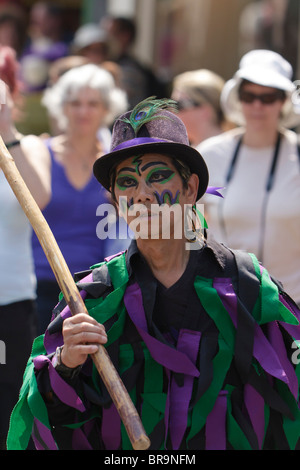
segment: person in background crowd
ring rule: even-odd
[[[49,67],[51,63],[61,57],[69,55],[69,45],[63,36],[61,8],[51,2],[37,2],[32,7],[30,11],[29,27],[28,30],[30,36],[30,40],[20,59],[20,67],[21,77],[27,93],[36,92],[44,89],[47,84]]]
[[[52,63],[49,69],[49,77],[48,84],[41,98],[41,105],[45,108],[43,105],[43,96],[47,94],[49,89],[51,89],[55,83],[59,80],[62,75],[68,71],[75,68],[90,63],[85,57],[81,56],[75,56],[71,55],[58,59]],[[43,133],[41,135],[42,138],[46,138],[60,134],[63,130],[59,128],[58,122],[59,118],[56,111],[55,106],[52,106],[50,114],[47,110],[47,117],[49,132]]]
[[[204,160],[197,150],[190,146],[184,124],[173,111],[173,101],[148,99],[116,120],[113,130],[111,151],[96,160],[93,168],[96,178],[112,195],[117,204],[124,197],[128,203],[119,208],[129,224],[142,225],[126,252],[97,263],[92,269],[75,277],[90,314],[80,313],[73,316],[63,300],[44,336],[36,339],[19,400],[12,415],[8,439],[8,450],[23,449],[31,433],[37,449],[132,450],[132,446],[121,422],[118,412],[88,354],[96,353],[100,344],[105,346],[135,405],[151,443],[148,450],[219,450],[294,449],[299,447],[300,430],[299,391],[299,347],[294,339],[300,339],[300,311],[278,283],[272,280],[264,267],[260,266],[255,256],[229,248],[215,241],[209,230],[195,230],[195,225],[185,220],[186,206],[194,211],[196,202],[206,193],[209,176]],[[162,205],[169,209],[167,218],[157,208]],[[168,232],[164,228],[167,219]]]
[[[77,67],[91,63],[86,57],[79,55],[71,55],[57,60],[50,66],[49,73],[49,84],[47,88],[50,89],[59,79],[66,72]],[[48,117],[51,136],[57,135],[63,131],[59,126],[59,122],[61,119],[61,114],[57,112],[56,107],[51,104],[51,100],[44,98],[42,102],[44,101],[49,112]],[[110,61],[105,61],[101,63],[101,67],[109,72],[113,77],[116,87],[120,89],[121,83],[121,71],[118,65]],[[99,132],[99,136],[106,149],[109,149],[111,136],[111,130],[106,126],[101,126]],[[49,91],[46,89],[44,93],[46,97]],[[49,134],[44,134],[43,137],[49,136]]]
[[[90,63],[100,64],[108,59],[108,38],[106,32],[97,24],[91,23],[87,23],[89,24],[82,25],[75,33],[71,48],[74,54],[84,56]]]
[[[270,50],[253,50],[242,57],[239,69],[231,80],[225,84],[221,98],[224,111],[229,120],[240,126],[236,129],[207,140],[198,146],[206,161],[210,174],[210,183],[214,186],[224,187],[224,199],[210,198],[205,199],[209,225],[213,229],[217,239],[232,247],[246,250],[255,254],[271,273],[283,283],[285,290],[300,304],[300,204],[300,163],[296,133],[288,129],[300,124],[300,117],[293,102],[295,90],[295,86],[291,80],[293,67],[280,55]]]
[[[20,65],[20,78],[22,82],[23,91],[23,115],[18,124],[18,129],[25,134],[32,133],[39,135],[50,131],[48,125],[47,114],[41,103],[42,94],[48,84],[49,76],[49,69],[52,63],[59,58],[69,56],[69,40],[65,38],[62,26],[63,22],[62,12],[62,8],[53,2],[44,2],[42,1],[33,3],[29,13],[28,40],[22,54],[19,59]]]
[[[26,44],[27,38],[27,24],[25,16],[19,8],[16,8],[16,10],[11,9],[2,11],[0,9],[0,44],[3,46],[8,46],[14,49],[16,53],[17,59],[21,56],[24,50]]]
[[[175,76],[171,96],[178,103],[179,115],[187,128],[190,144],[195,147],[208,138],[219,134],[225,130],[224,117],[220,102],[221,92],[225,82],[220,76],[209,70],[203,69],[188,71]]]
[[[153,71],[134,56],[133,47],[137,38],[137,32],[135,23],[132,19],[120,17],[109,17],[102,20],[103,28],[107,30],[109,45],[109,56],[111,60],[116,62],[122,68],[122,88],[126,91],[128,98],[130,108],[134,107],[138,102],[152,95],[159,98],[165,96],[166,92],[164,84],[158,78]]]
[[[31,226],[3,173],[0,168],[0,322],[0,340],[4,343],[6,355],[5,362],[0,361],[0,450],[4,450],[11,412],[19,393],[26,364],[26,358],[30,353],[33,340],[37,336],[36,291],[36,280],[31,245]],[[0,92],[1,96],[0,117],[0,134],[28,187],[40,208],[45,207],[49,200],[51,190],[48,176],[49,164],[45,147],[41,139],[33,135],[23,136],[16,128],[14,120],[14,101],[18,101],[19,90],[18,75],[18,66],[15,50],[7,46],[0,46]]]
[[[48,151],[52,197],[43,212],[72,273],[84,269],[86,262],[93,264],[95,258],[107,256],[116,248],[117,240],[99,240],[96,233],[97,225],[101,219],[97,214],[97,207],[108,202],[106,191],[100,188],[92,174],[92,167],[96,159],[106,151],[105,142],[99,138],[99,129],[108,125],[121,110],[127,109],[126,94],[115,86],[113,78],[109,72],[94,64],[87,64],[68,71],[48,90],[44,97],[43,102],[51,116],[55,117],[61,130],[60,134],[45,140]],[[33,249],[37,279],[37,300],[40,331],[44,331],[51,317],[51,310],[58,300],[59,288],[54,276],[37,237],[33,233]]]

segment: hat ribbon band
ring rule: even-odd
[[[136,138],[126,141],[123,142],[114,148],[113,151],[116,151],[128,148],[130,147],[144,144],[155,143],[169,142],[169,141],[162,139],[153,138],[145,137],[138,137],[140,138]]]

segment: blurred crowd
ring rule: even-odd
[[[111,127],[115,118],[149,96],[170,97],[177,102],[179,115],[186,127],[191,145],[198,149],[206,161],[210,174],[210,184],[222,189],[223,199],[206,195],[204,201],[208,224],[220,241],[232,247],[253,252],[284,285],[288,293],[300,304],[300,205],[300,162],[297,130],[300,123],[300,116],[294,99],[295,87],[293,83],[295,62],[284,57],[284,52],[271,50],[271,45],[251,31],[252,51],[243,55],[238,70],[229,81],[208,69],[188,70],[176,75],[171,84],[164,84],[150,68],[141,63],[132,53],[137,31],[135,23],[127,18],[103,18],[101,22],[81,25],[70,38],[63,29],[60,11],[52,2],[37,2],[30,11],[29,24],[24,21],[22,10],[9,8],[0,13],[0,80],[5,83],[6,99],[0,110],[0,134],[50,226],[72,273],[80,271],[116,252],[126,249],[129,240],[112,239],[100,240],[96,237],[97,206],[110,200],[106,191],[100,189],[92,174],[93,162],[110,148]],[[51,312],[58,300],[59,288],[39,243],[3,175],[0,170],[0,338],[6,345],[6,364],[0,364],[0,449],[4,448],[10,413],[16,401],[33,338],[43,333],[51,318]],[[254,11],[249,7],[241,19],[249,25]],[[266,9],[260,11],[262,19],[268,13]]]

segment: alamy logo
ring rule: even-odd
[[[300,362],[300,356],[299,358],[300,352],[300,342],[297,340],[296,340],[291,344],[292,349],[296,349],[295,350],[292,354],[291,358],[292,362],[294,365],[298,365]]]
[[[186,204],[183,208],[180,204],[153,204],[149,207],[142,204],[129,204],[126,197],[119,197],[119,209],[120,219],[116,208],[111,204],[102,204],[98,206],[96,213],[101,219],[98,223],[96,229],[97,237],[102,240],[109,239],[126,239],[131,238],[152,239],[179,239],[184,238],[189,242],[187,249],[197,249],[196,245],[192,248],[190,242],[194,242],[197,234],[203,229],[204,214],[204,204],[197,204],[194,206]]]
[[[1,341],[0,339],[0,364],[6,364],[6,347],[4,341]]]

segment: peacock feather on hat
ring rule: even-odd
[[[167,98],[161,99],[157,99],[153,95],[138,104],[134,107],[129,117],[123,118],[122,121],[129,124],[133,129],[136,136],[143,125],[152,120],[159,118],[170,119],[169,117],[160,115],[158,112],[159,110],[168,109],[168,108],[173,111],[177,111],[177,105],[176,101]]]

